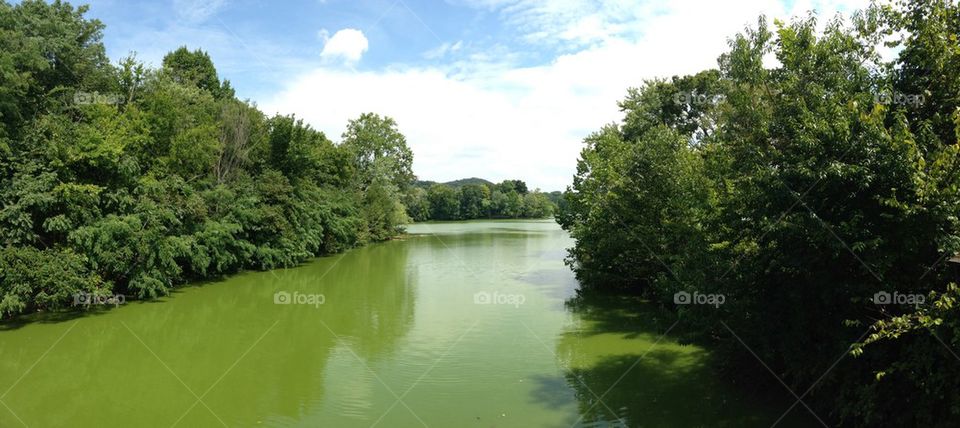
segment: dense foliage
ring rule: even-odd
[[[86,7],[75,8],[65,3],[27,0],[15,5],[0,1],[0,316],[69,306],[78,292],[101,296],[117,293],[144,298],[163,295],[182,282],[250,268],[263,269],[294,265],[308,258],[395,236],[408,220],[400,195],[413,183],[412,154],[393,119],[367,113],[350,123],[340,145],[299,120],[288,116],[267,117],[248,102],[237,100],[228,81],[221,81],[208,54],[181,48],[165,56],[161,70],[149,70],[131,57],[114,66],[108,61],[101,40],[102,23],[85,18]]]
[[[552,216],[556,209],[556,204],[551,195],[537,190],[529,191],[525,182],[520,180],[505,180],[498,184],[494,184],[478,179],[464,179],[449,183],[419,182],[404,196],[409,217],[416,221],[435,220],[463,220],[487,218],[543,218]]]
[[[767,372],[760,360],[828,422],[851,426],[954,426],[960,417],[960,314],[957,310],[956,268],[947,260],[960,252],[960,171],[958,167],[960,120],[960,7],[954,1],[910,1],[873,6],[845,21],[839,18],[820,24],[813,16],[768,26],[765,21],[732,39],[716,70],[651,82],[631,91],[620,105],[625,116],[621,124],[608,126],[588,137],[558,220],[578,240],[568,259],[586,288],[638,293],[673,307],[678,292],[724,297],[723,304],[675,304],[676,311],[691,339],[713,343],[731,375]],[[897,58],[885,61],[880,54],[884,42]]]

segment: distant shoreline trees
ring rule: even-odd
[[[556,210],[555,200],[559,200],[560,192],[551,195],[537,190],[529,191],[525,182],[518,180],[505,180],[498,184],[491,183],[476,179],[448,184],[424,182],[413,188],[404,198],[409,217],[415,221],[488,219],[499,218],[547,218],[552,216]]]

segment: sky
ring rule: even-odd
[[[394,118],[415,154],[414,171],[422,180],[444,181],[478,176],[494,181],[517,178],[545,191],[563,190],[571,181],[584,137],[623,116],[617,105],[629,88],[641,86],[645,80],[693,73],[717,66],[717,57],[727,50],[727,40],[756,23],[759,16],[787,19],[814,11],[824,18],[865,8],[868,0],[735,0],[731,1],[543,0],[167,0],[90,0],[89,16],[105,23],[104,42],[114,62],[135,52],[139,60],[157,67],[164,54],[183,45],[209,52],[221,77],[230,80],[239,97],[256,103],[265,114],[294,114],[338,142],[348,120],[368,111]]]

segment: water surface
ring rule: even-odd
[[[711,368],[709,354],[700,347],[679,344],[670,336],[661,336],[669,324],[635,302],[616,300],[568,304],[578,285],[562,259],[572,240],[552,221],[484,221],[418,224],[409,228],[410,237],[315,260],[297,268],[239,274],[224,280],[187,287],[154,302],[129,302],[115,309],[76,315],[49,316],[0,326],[0,392],[0,427],[370,427],[381,427],[770,426],[793,402],[774,397],[761,403],[727,387]],[[810,423],[797,407],[777,426],[806,426]]]

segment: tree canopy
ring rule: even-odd
[[[572,185],[565,194],[558,220],[577,239],[568,259],[585,288],[641,294],[676,311],[689,339],[711,344],[732,376],[766,371],[758,359],[794,390],[811,392],[803,400],[831,422],[852,426],[949,426],[960,417],[960,367],[955,358],[960,346],[956,272],[946,261],[960,252],[960,176],[957,169],[960,125],[960,7],[950,1],[909,1],[874,6],[854,15],[848,24],[838,17],[821,25],[814,16],[768,25],[765,19],[732,39],[716,70],[652,81],[629,91],[621,104],[623,123],[609,125],[586,138]],[[677,304],[678,293],[724,295],[724,305]],[[895,60],[885,61],[879,51],[884,40],[898,49]]]
[[[0,1],[0,235],[0,317],[67,307],[78,292],[99,296],[118,293],[141,299],[163,295],[184,282],[243,270],[294,266],[305,259],[396,236],[408,220],[400,191],[412,181],[412,154],[393,119],[370,113],[350,122],[341,145],[293,116],[267,117],[249,102],[237,99],[227,81],[221,81],[208,53],[182,47],[164,57],[162,68],[153,71],[130,56],[115,66],[108,61],[101,41],[103,24],[85,17],[86,6],[75,8],[66,3],[27,0],[14,5]]]
[[[449,183],[421,182],[407,193],[405,199],[409,217],[415,221],[436,220],[463,220],[493,218],[545,218],[553,216],[556,210],[556,203],[559,193],[551,196],[536,190],[529,192],[525,182],[521,180],[506,180],[495,184],[479,178],[457,180]],[[523,190],[522,194],[517,189]]]

